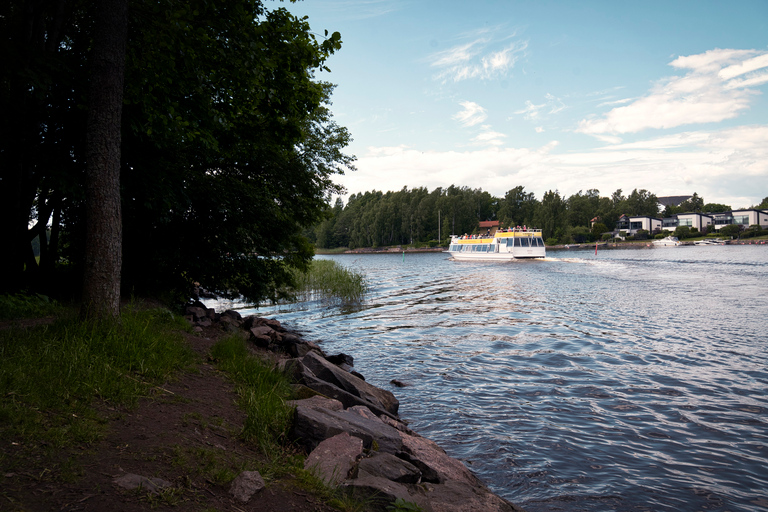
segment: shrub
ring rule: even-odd
[[[720,234],[727,237],[738,237],[741,232],[741,226],[736,224],[732,224],[724,226],[720,230]]]

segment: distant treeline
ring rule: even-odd
[[[626,197],[620,188],[609,197],[601,196],[598,190],[592,189],[566,197],[562,196],[556,191],[547,191],[540,200],[520,186],[511,189],[500,199],[480,189],[452,186],[431,191],[425,188],[404,189],[394,192],[373,191],[350,195],[347,205],[339,198],[329,212],[326,220],[308,230],[307,234],[317,247],[327,249],[341,247],[355,248],[400,245],[436,245],[445,243],[451,234],[479,233],[479,221],[498,220],[503,227],[523,225],[542,229],[544,238],[549,242],[562,243],[593,241],[612,229],[622,214],[655,217],[690,211],[729,211],[731,206],[716,204],[705,204],[697,194],[678,207],[669,207],[661,213],[657,196],[646,190],[634,190]],[[599,220],[593,227],[591,222],[596,216]]]

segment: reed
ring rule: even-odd
[[[369,291],[370,287],[364,275],[350,270],[331,260],[314,260],[308,272],[304,273],[297,272],[294,274],[295,286],[292,292],[296,299],[300,301],[308,301],[317,300],[328,303],[337,303],[343,305],[350,305],[359,304]]]

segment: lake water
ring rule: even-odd
[[[323,256],[367,275],[373,290],[363,307],[351,310],[308,304],[275,310],[261,309],[256,313],[274,317],[320,343],[327,354],[345,352],[355,357],[355,366],[372,384],[393,391],[401,403],[400,413],[416,431],[440,444],[450,455],[465,462],[496,493],[530,511],[579,510],[717,510],[740,511],[768,509],[768,246],[714,246],[586,251],[550,251],[545,260],[498,263],[450,261],[445,253]],[[394,388],[391,378],[409,383],[407,388]]]

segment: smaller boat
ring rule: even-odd
[[[668,236],[662,239],[653,240],[653,245],[657,247],[678,246],[682,245],[678,238],[673,236]]]
[[[702,246],[709,245],[726,245],[726,241],[722,239],[718,238],[711,238],[713,239],[708,239],[698,240],[694,242],[694,245],[698,245]]]

